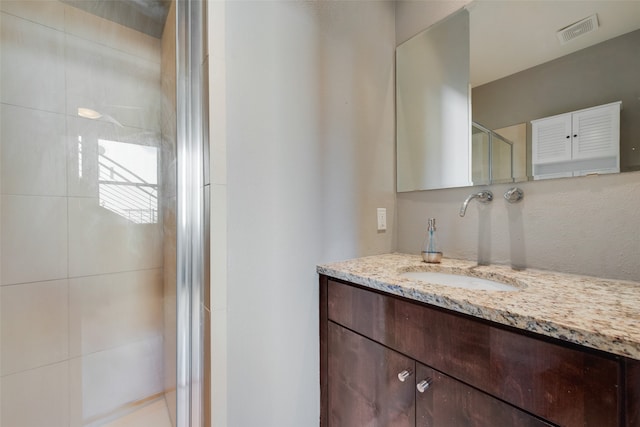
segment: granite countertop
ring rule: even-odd
[[[500,265],[479,266],[471,261],[443,258],[442,264],[425,264],[420,256],[394,253],[361,258],[317,266],[317,272],[335,278],[499,323],[615,354],[640,360],[640,282],[622,281],[528,269],[519,271]],[[408,271],[429,271],[468,275],[489,279],[513,285],[521,289],[509,292],[473,290],[431,284],[401,277],[399,274]]]

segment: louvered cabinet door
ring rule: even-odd
[[[543,179],[567,176],[578,176],[592,174],[614,173],[619,172],[620,115],[621,101],[532,121],[532,162],[534,179]]]
[[[619,150],[619,126],[620,108],[619,104],[615,104],[587,110],[572,114],[572,155],[573,159],[587,159],[609,157],[617,157]]]
[[[568,161],[572,160],[572,143],[571,139],[572,125],[571,114],[565,114],[535,121],[532,127],[532,138],[533,142],[532,146],[533,164],[544,164]]]

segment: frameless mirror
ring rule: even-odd
[[[399,191],[466,186],[470,184],[469,114],[469,18],[465,9],[444,20],[399,46],[396,51],[397,163],[397,186]]]
[[[397,50],[397,191],[409,191],[582,175],[640,170],[640,90],[637,77],[640,73],[640,1],[522,1],[512,2],[478,0],[399,46]],[[453,79],[464,75],[461,69],[466,54],[469,62],[466,98],[461,83]],[[555,123],[557,132],[548,138],[540,136],[555,128],[541,124]],[[609,109],[601,115],[590,108],[607,105]],[[562,127],[553,121],[539,120],[551,117],[563,121]],[[433,69],[446,80],[435,81]],[[468,39],[462,22],[468,17]],[[451,100],[466,102],[466,110]],[[578,124],[579,133],[572,129],[572,121]],[[416,62],[424,69],[413,68]],[[434,52],[449,56],[433,56]],[[441,36],[455,33],[462,36]]]

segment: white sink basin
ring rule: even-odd
[[[402,277],[414,280],[426,282],[432,284],[476,290],[505,291],[519,291],[517,287],[510,285],[486,279],[469,276],[457,275],[445,273],[420,271],[416,272],[405,272],[400,274]]]

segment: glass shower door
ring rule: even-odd
[[[0,222],[0,427],[153,426],[176,426],[179,389],[177,383],[177,282],[178,236],[177,225],[177,104],[176,3],[165,1],[134,2],[93,1],[1,1],[0,6],[0,177],[1,187]]]
[[[513,182],[514,178],[514,164],[513,143],[499,134],[473,121],[471,130],[472,152],[472,181],[474,185],[484,185],[494,183],[506,183]]]

